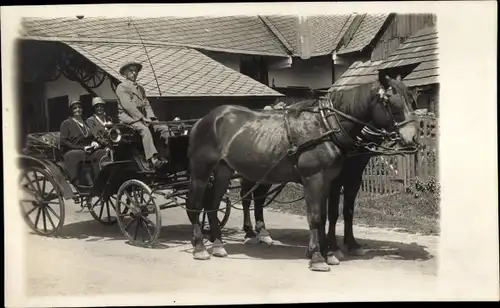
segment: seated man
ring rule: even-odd
[[[94,108],[94,115],[88,118],[86,122],[90,129],[94,137],[101,146],[105,147],[110,145],[108,134],[109,129],[111,128],[113,124],[111,118],[107,116],[104,109],[105,101],[100,97],[95,97],[92,101],[92,105]]]
[[[116,91],[118,102],[118,115],[120,122],[128,124],[138,131],[142,139],[146,159],[153,167],[157,168],[161,167],[164,163],[158,156],[158,152],[154,144],[153,138],[148,126],[157,121],[149,102],[146,96],[144,88],[136,83],[137,76],[142,68],[142,64],[134,61],[130,61],[122,65],[119,71],[122,76],[126,79],[118,85]],[[170,134],[169,126],[157,124],[153,126],[153,130],[159,132],[166,145]]]
[[[105,150],[100,148],[100,146],[91,133],[90,129],[82,119],[82,114],[83,110],[82,105],[79,101],[71,101],[70,106],[72,116],[62,122],[60,129],[60,147],[69,177],[70,182],[78,186],[78,177],[81,163],[88,159],[92,164],[94,175],[96,177],[100,169],[100,164],[107,154]]]

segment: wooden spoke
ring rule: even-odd
[[[120,228],[131,244],[144,246],[145,245],[149,246],[154,244],[158,238],[161,230],[161,218],[159,206],[155,202],[149,187],[141,181],[133,179],[122,184],[118,191],[116,211],[121,214],[117,217]],[[129,215],[124,214],[125,209],[131,210]],[[128,200],[135,205],[129,205],[123,198]]]
[[[90,207],[90,212],[94,219],[101,223],[105,225],[113,225],[117,223],[116,213],[116,209],[114,205],[111,201],[111,197],[106,197],[104,198],[97,198],[93,205]]]
[[[64,224],[64,216],[65,212],[64,199],[58,189],[58,185],[49,172],[43,168],[39,167],[29,167],[22,171],[20,179],[20,185],[21,191],[36,198],[32,200],[21,197],[19,200],[23,218],[28,226],[37,234],[49,236],[56,234]],[[25,204],[30,204],[34,207],[28,209],[26,208]],[[36,211],[34,220],[31,214]],[[52,186],[48,193],[46,191],[49,186]],[[58,208],[59,214],[53,209]],[[27,183],[22,182],[27,179]]]

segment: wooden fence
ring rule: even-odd
[[[438,178],[438,120],[433,116],[426,115],[419,118],[420,128],[419,134],[420,142],[423,146],[421,150],[415,154],[409,155],[381,156],[373,157],[369,162],[364,172],[362,185],[360,191],[361,194],[372,196],[390,194],[402,191],[409,185],[410,180],[417,178],[424,180],[430,177]]]

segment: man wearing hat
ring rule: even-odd
[[[151,124],[157,122],[157,120],[146,96],[144,88],[137,84],[136,80],[138,75],[142,68],[142,64],[135,61],[128,61],[120,67],[119,73],[124,77],[124,81],[119,84],[116,89],[116,93],[118,100],[118,116],[120,121],[130,125],[140,133],[142,140],[146,159],[150,162],[153,167],[158,168],[163,165],[164,162],[158,158],[158,152],[155,146],[151,132],[148,127]],[[170,134],[169,126],[157,124],[153,126],[154,131],[159,131],[166,145],[168,138]]]
[[[109,141],[107,133],[113,124],[111,118],[107,116],[104,109],[105,101],[100,97],[95,97],[92,101],[92,106],[94,109],[94,114],[86,120],[86,122],[90,129],[93,135],[101,146],[105,146],[109,145]]]

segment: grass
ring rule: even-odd
[[[417,179],[407,191],[390,195],[372,196],[364,196],[362,193],[358,194],[355,205],[354,220],[354,224],[372,227],[393,228],[403,232],[414,233],[418,233],[426,235],[439,235],[439,185],[435,184],[435,180],[431,179],[424,182]],[[296,200],[303,196],[303,190],[300,185],[292,184],[288,184],[275,201],[270,204],[268,208],[276,211],[306,216],[306,209],[304,200]],[[338,219],[342,222],[342,213]],[[236,191],[232,193],[236,198]]]

